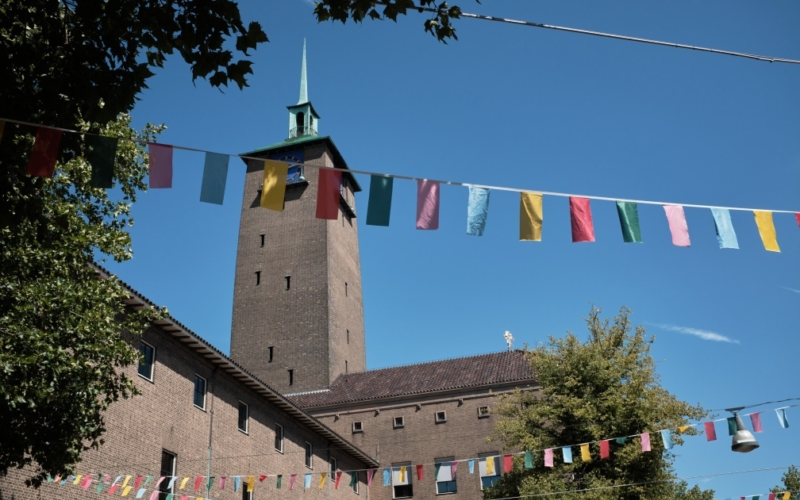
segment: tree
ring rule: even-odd
[[[661,386],[650,351],[654,337],[647,339],[643,327],[631,327],[628,310],[624,307],[612,321],[600,318],[600,309],[592,308],[586,320],[590,336],[583,342],[569,331],[564,338],[549,337],[547,342],[529,352],[531,366],[540,386],[539,393],[521,391],[502,398],[495,413],[499,416],[494,435],[508,448],[523,450],[555,449],[555,456],[561,457],[559,447],[610,439],[611,458],[601,460],[596,443],[591,445],[592,460],[585,463],[577,452],[573,464],[557,461],[554,468],[546,467],[538,457],[532,470],[518,467],[485,492],[487,498],[516,497],[522,495],[546,492],[588,490],[559,496],[566,499],[665,499],[682,498],[699,500],[712,498],[713,491],[703,491],[698,488],[688,489],[685,483],[677,482],[672,466],[674,455],[663,447],[657,430],[677,429],[690,421],[706,417],[708,412],[698,405],[693,406],[678,399]],[[652,452],[642,452],[639,433],[652,432]],[[682,435],[674,431],[672,438],[676,446],[682,444]],[[634,486],[591,490],[632,483],[640,483]],[[684,433],[695,434],[694,427]]]
[[[789,498],[792,500],[798,500],[798,492],[800,492],[800,469],[792,464],[781,478],[782,484],[775,487],[770,490],[773,493],[780,493],[791,492]],[[780,495],[778,498],[782,498]]]
[[[455,28],[450,20],[461,18],[461,9],[457,6],[449,6],[447,2],[439,2],[435,0],[368,0],[320,0],[316,2],[314,13],[320,23],[329,20],[346,23],[347,19],[351,19],[358,24],[367,18],[374,20],[389,19],[396,22],[399,15],[407,15],[409,10],[416,10],[421,13],[429,13],[434,14],[425,20],[424,25],[425,31],[436,37],[439,42],[447,43],[448,38],[458,40]],[[381,12],[377,9],[382,6]]]
[[[28,485],[38,486],[48,474],[68,474],[84,449],[102,444],[103,412],[113,401],[135,394],[135,386],[119,370],[137,361],[138,353],[120,331],[136,337],[156,312],[132,313],[124,309],[125,290],[116,279],[97,280],[94,260],[131,258],[131,241],[126,229],[131,225],[130,206],[145,186],[148,167],[144,148],[163,128],[148,125],[141,133],[131,130],[129,112],[156,67],[161,67],[168,55],[177,52],[191,67],[192,79],[207,78],[211,86],[246,85],[252,62],[234,57],[234,53],[244,54],[268,39],[257,22],[244,26],[235,2],[228,0],[0,0],[0,48],[6,64],[0,74],[1,117],[83,131],[62,136],[57,173],[52,179],[28,176],[25,172],[36,128],[6,123],[0,144],[0,429],[0,475],[15,467],[34,466]],[[91,185],[88,157],[92,150],[92,133],[119,138],[114,164],[112,192]],[[235,41],[235,50],[225,47],[228,40]]]

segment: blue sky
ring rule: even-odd
[[[174,56],[153,80],[134,111],[134,124],[166,123],[162,142],[227,153],[240,153],[283,140],[287,135],[287,105],[297,102],[302,38],[308,41],[309,96],[320,114],[319,133],[332,136],[351,168],[528,189],[672,202],[800,211],[800,67],[467,19],[456,22],[460,40],[443,46],[422,31],[423,17],[415,13],[397,23],[316,24],[310,2],[299,0],[276,2],[240,1],[244,20],[259,20],[272,41],[257,51],[249,89],[220,92],[199,81],[193,86],[188,68]],[[692,248],[673,247],[662,208],[639,206],[644,244],[624,244],[613,202],[592,202],[597,243],[571,244],[567,199],[545,197],[543,242],[518,242],[518,196],[494,191],[484,237],[466,236],[467,189],[443,185],[440,231],[415,231],[415,184],[397,180],[390,228],[364,226],[369,178],[359,177],[364,191],[357,200],[369,369],[503,350],[503,331],[512,331],[516,346],[533,345],[569,330],[584,335],[583,317],[594,303],[612,315],[625,304],[656,339],[653,350],[664,386],[682,399],[714,409],[798,396],[798,311],[800,307],[800,231],[791,215],[774,216],[782,254],[763,250],[751,212],[732,213],[741,250],[719,250],[709,210],[686,209]],[[229,347],[235,255],[244,170],[242,161],[233,158],[223,207],[199,203],[203,154],[177,151],[174,189],[148,191],[134,209],[134,260],[106,266],[226,353]],[[484,1],[482,5],[461,0],[465,11],[781,57],[800,59],[799,2],[692,1]],[[769,405],[759,450],[746,455],[732,453],[721,426],[717,443],[695,438],[678,451],[677,470],[683,476],[792,464],[800,441],[800,408],[788,411],[794,426],[782,431]],[[778,481],[780,471],[722,477],[701,484],[716,489],[720,498],[764,492]]]

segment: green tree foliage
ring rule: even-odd
[[[225,0],[0,0],[0,50],[5,64],[0,74],[0,117],[82,131],[63,135],[55,178],[47,179],[25,175],[36,127],[6,123],[0,147],[0,429],[0,475],[15,467],[34,466],[28,483],[37,487],[47,474],[68,474],[84,449],[101,445],[104,430],[103,411],[113,402],[136,392],[131,380],[120,374],[120,368],[136,362],[139,354],[121,334],[138,335],[157,312],[131,313],[124,308],[126,293],[117,279],[98,280],[92,265],[96,258],[124,261],[133,255],[127,228],[132,224],[129,208],[146,186],[143,182],[148,170],[145,147],[163,128],[150,126],[138,133],[131,128],[128,113],[154,71],[175,51],[191,66],[192,79],[207,78],[211,86],[246,85],[252,62],[238,58],[268,39],[257,22],[244,26],[235,2]],[[113,191],[91,187],[89,163],[92,133],[120,138],[113,173]]]
[[[647,338],[642,327],[632,328],[627,308],[623,308],[613,321],[601,318],[601,310],[593,308],[586,319],[589,335],[585,342],[569,332],[562,338],[549,337],[546,343],[529,352],[531,366],[541,388],[538,393],[521,391],[502,398],[496,411],[499,417],[494,436],[510,449],[527,450],[555,449],[555,468],[545,467],[539,452],[533,469],[523,469],[521,462],[515,465],[515,473],[505,475],[494,487],[486,489],[486,498],[512,497],[543,492],[576,491],[572,494],[563,494],[559,498],[580,500],[689,499],[710,499],[714,492],[688,488],[685,483],[676,482],[672,465],[675,456],[663,447],[657,430],[676,429],[709,413],[700,406],[693,406],[678,399],[661,386],[650,350],[655,337]],[[582,462],[578,447],[573,447],[574,464],[563,464],[559,447],[611,438],[611,457],[600,460],[598,445],[591,444],[592,461]],[[642,452],[639,433],[651,432],[652,452]],[[591,490],[631,483],[651,483],[625,487]],[[674,445],[682,444],[682,435],[673,434]],[[636,436],[619,443],[613,439],[626,436]],[[694,434],[693,428],[685,434]]]
[[[345,23],[349,18],[358,23],[367,18],[374,20],[389,19],[396,22],[399,15],[407,15],[409,11],[431,14],[424,22],[424,30],[437,38],[440,42],[447,43],[448,38],[458,40],[455,28],[450,20],[461,18],[461,9],[457,6],[451,6],[446,2],[440,2],[435,0],[320,0],[316,2],[314,14],[319,22],[331,20]]]
[[[789,497],[792,500],[798,500],[800,496],[797,492],[800,492],[800,469],[792,464],[781,478],[782,484],[775,487],[769,490],[774,493],[792,492]],[[782,495],[777,498],[782,499]]]

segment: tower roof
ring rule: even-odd
[[[303,104],[308,102],[307,77],[306,52],[306,40],[304,39],[302,59],[301,73],[300,90],[299,99],[297,104]]]

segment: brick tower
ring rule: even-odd
[[[246,160],[247,168],[237,250],[230,357],[279,392],[294,393],[328,388],[336,377],[344,373],[366,371],[365,341],[357,226],[354,193],[361,189],[330,137],[318,136],[319,116],[308,99],[305,43],[304,41],[301,76],[300,97],[296,105],[289,106],[289,137],[285,141],[242,155],[298,163],[290,166],[283,213],[259,207],[260,192],[263,176],[263,160]],[[318,172],[315,165],[343,168],[339,216],[337,220],[315,219]]]

